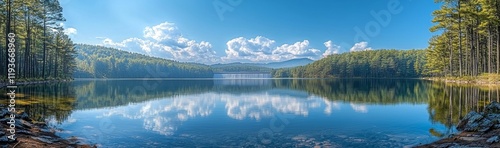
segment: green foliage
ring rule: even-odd
[[[75,47],[78,54],[76,61],[77,68],[74,77],[77,78],[213,78],[213,72],[210,66],[192,63],[183,63],[159,58],[151,57],[140,54],[100,46],[77,44]]]
[[[0,33],[3,37],[0,43],[0,66],[7,67],[8,42],[8,33],[15,33],[15,40],[14,45],[16,50],[15,53],[16,68],[15,66],[16,79],[27,81],[42,80],[51,80],[72,79],[75,64],[74,57],[75,54],[73,44],[68,35],[64,34],[61,24],[65,20],[62,14],[62,8],[57,0],[0,0],[0,19],[2,23],[0,23]],[[0,79],[6,80],[7,68],[1,68],[0,69]]]
[[[480,74],[482,75],[478,76],[478,80],[483,80],[485,82],[499,82],[500,80],[500,74],[484,73],[485,74]]]
[[[318,78],[341,77],[387,77],[391,78],[396,77],[420,77],[424,71],[425,54],[425,50],[374,50],[368,51],[353,52],[331,55],[308,65],[289,69],[277,69],[272,72],[273,77],[283,77],[306,78]]]
[[[436,3],[442,4],[441,8],[433,12],[434,19],[431,21],[436,24],[429,31],[439,33],[430,40],[427,55],[427,64],[424,68],[428,69],[427,74],[431,76],[462,77],[467,76],[472,77],[476,77],[484,73],[500,73],[500,0],[436,0]]]

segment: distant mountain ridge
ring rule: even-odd
[[[264,67],[273,68],[288,68],[300,66],[304,66],[309,64],[315,61],[308,58],[296,58],[298,59],[293,59],[285,61],[279,62],[274,62],[261,65]]]

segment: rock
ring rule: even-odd
[[[32,121],[29,117],[29,116],[26,112],[22,112],[22,113],[16,116],[16,118],[18,118],[28,121]]]
[[[24,120],[21,120],[22,125],[31,129],[32,127],[33,129],[33,124],[30,123]]]
[[[24,123],[23,125],[23,120],[17,119],[15,119],[15,125],[17,129],[29,129],[32,127],[26,126]]]
[[[445,144],[441,144],[434,147],[441,148],[446,148],[459,146],[459,144],[455,143],[443,143]]]
[[[447,138],[421,147],[441,147],[445,148],[466,147],[498,147],[498,143],[500,140],[499,136],[500,128],[500,104],[497,102],[493,102],[486,106],[483,112],[479,113],[474,111],[469,112],[457,125],[456,129],[463,131],[462,133],[456,136]],[[487,135],[494,135],[491,137]]]
[[[8,110],[6,109],[1,109],[0,112],[0,117],[3,117],[7,115],[8,114],[9,114]]]
[[[490,119],[485,118],[481,120],[478,127],[477,126],[477,131],[484,132],[488,131],[494,124]]]
[[[498,136],[494,136],[488,139],[487,140],[486,142],[490,143],[494,143],[499,142],[499,137]]]
[[[33,133],[29,131],[25,130],[16,130],[16,133],[21,134],[29,135],[33,135]]]
[[[458,139],[468,141],[478,141],[484,139],[486,138],[476,137],[461,137]]]
[[[484,113],[487,114],[499,114],[500,112],[500,103],[499,103],[495,101],[491,103],[485,107]]]
[[[475,131],[479,130],[480,123],[481,123],[483,122],[480,122],[484,117],[484,116],[474,111],[471,111],[461,120],[457,126],[458,131],[459,130],[470,131]],[[487,124],[485,123],[483,123],[483,124]]]
[[[460,130],[471,132],[479,131],[480,132],[485,132],[491,129],[492,128],[498,128],[497,124],[499,124],[500,122],[500,114],[495,113],[481,114],[474,111],[471,111],[461,120],[457,126],[457,129]],[[496,111],[494,106],[490,104],[488,108],[490,112]]]
[[[1,136],[0,138],[0,142],[9,142],[9,138],[8,140],[7,136]]]
[[[59,139],[47,136],[33,137],[33,136],[30,138],[38,140],[45,143],[49,143],[50,144],[61,140]]]

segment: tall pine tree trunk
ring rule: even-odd
[[[461,6],[459,5],[461,5],[460,1],[462,0],[458,0],[458,17],[459,21],[458,19],[459,31],[458,35],[459,37],[459,75],[461,78],[462,74],[462,57],[463,59],[462,54],[462,38],[461,21],[461,15],[460,10]]]
[[[453,65],[452,63],[453,59],[453,55],[452,40],[452,36],[450,35],[448,39],[448,47],[450,51],[449,56],[449,72],[452,77],[453,75]]]
[[[29,49],[30,45],[30,33],[31,35],[30,28],[30,19],[29,8],[27,8],[26,11],[26,35],[25,44],[24,61],[23,65],[24,63],[23,70],[24,72],[23,76],[24,78],[28,78],[29,76],[29,62],[30,64],[29,57],[30,53]]]
[[[7,6],[6,4],[7,10],[7,18],[5,32],[5,67],[4,69],[8,68],[8,64],[7,59],[9,58],[8,53],[9,46],[8,48],[9,39],[8,34],[10,33],[11,19],[11,7],[12,5],[11,0],[7,0]],[[2,70],[5,72],[1,74],[3,75],[4,73],[6,77],[7,75],[7,70]],[[5,80],[7,80],[6,78]]]
[[[497,26],[496,31],[497,35],[496,33],[496,53],[497,57],[496,62],[497,67],[495,68],[497,68],[496,71],[497,69],[496,73],[499,74],[500,72],[500,45],[499,47],[500,41],[500,26]]]
[[[492,43],[491,40],[492,42],[491,31],[491,26],[488,26],[488,40],[487,44],[488,52],[488,73],[491,73],[492,71],[492,60],[491,62],[492,55],[492,51],[491,47]]]
[[[42,72],[42,77],[45,81],[46,77],[45,73],[46,61],[46,41],[47,43],[46,38],[47,38],[46,31],[47,26],[46,24],[46,20],[44,16],[43,23],[43,39],[42,37],[43,43],[43,51]]]

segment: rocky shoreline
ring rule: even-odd
[[[496,102],[493,102],[485,107],[484,111],[479,113],[474,111],[469,112],[459,123],[457,126],[458,130],[463,131],[456,135],[452,135],[448,137],[426,145],[416,146],[419,148],[438,148],[461,147],[500,147],[500,103]]]
[[[75,137],[71,137],[70,139],[65,139],[60,137],[55,134],[55,130],[47,126],[45,122],[37,122],[30,119],[27,114],[23,112],[14,114],[15,118],[11,118],[11,115],[7,108],[0,106],[0,115],[1,117],[0,122],[3,130],[0,133],[0,142],[1,148],[15,148],[13,147],[21,148],[28,147],[33,148],[58,147],[66,148],[70,147],[75,148],[95,148],[96,146],[87,145],[81,143],[79,139]],[[12,140],[8,137],[15,133],[15,140]],[[15,125],[14,132],[10,130],[13,125]]]

